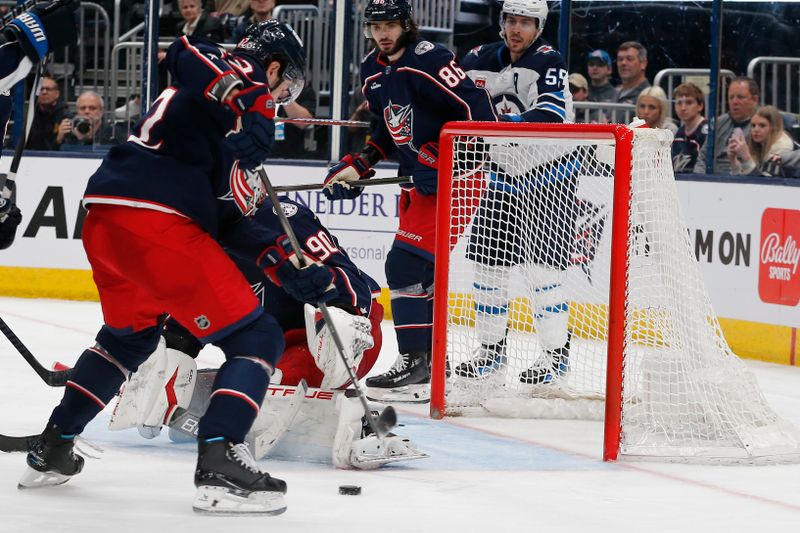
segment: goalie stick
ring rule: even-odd
[[[8,453],[19,452],[27,452],[31,450],[36,443],[40,435],[37,434],[24,436],[9,436],[0,434],[0,452]]]
[[[369,179],[363,179],[349,182],[348,185],[355,187],[372,186],[400,184],[405,184],[412,183],[412,176],[400,176],[400,177]],[[280,186],[275,186],[274,190],[279,193],[284,192],[291,192],[322,189],[325,185],[322,183],[308,183],[306,184]]]
[[[22,342],[10,328],[4,320],[0,317],[0,330],[11,343],[18,352],[38,375],[48,386],[55,387],[60,387],[65,386],[71,374],[71,369],[51,371],[44,367]]]
[[[360,386],[356,375],[347,359],[342,341],[333,323],[330,313],[326,304],[322,302],[318,302],[317,306],[321,313],[325,323],[328,327],[338,352],[344,363],[352,384],[364,409],[365,416],[373,432],[380,438],[384,438],[397,423],[397,416],[392,406],[387,406],[379,416],[374,416],[367,402],[366,396]],[[301,266],[306,266],[306,257],[303,253],[302,248],[284,212],[276,192],[271,183],[264,167],[260,166],[257,170],[266,189],[274,210],[288,238]]]

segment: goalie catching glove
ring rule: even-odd
[[[283,287],[288,294],[297,300],[306,303],[326,302],[336,297],[339,293],[333,283],[334,273],[331,268],[305,255],[305,266],[301,266],[298,256],[293,253],[289,238],[285,234],[277,239],[276,244],[267,248],[259,257],[257,263],[276,286]]]
[[[339,354],[328,325],[324,321],[320,312],[312,306],[307,304],[304,308],[307,340],[309,349],[316,365],[324,375],[320,387],[324,389],[337,389],[347,387],[351,382],[345,363]],[[366,350],[373,348],[374,342],[371,332],[372,326],[370,320],[366,317],[355,315],[335,307],[329,307],[330,317],[344,347],[349,367],[355,375]]]

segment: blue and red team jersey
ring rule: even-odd
[[[387,158],[397,151],[401,175],[411,175],[417,160],[420,147],[427,142],[438,142],[440,131],[446,122],[462,120],[497,121],[492,104],[486,91],[476,87],[459,66],[453,53],[442,45],[422,40],[409,43],[401,57],[393,63],[375,48],[362,60],[361,69],[362,93],[367,101],[371,112],[377,119],[377,128],[372,133],[371,143]]]
[[[162,92],[126,142],[111,148],[100,168],[90,179],[83,199],[84,205],[101,204],[123,205],[156,210],[184,216],[196,222],[215,239],[222,241],[233,226],[236,232],[247,235],[236,240],[253,259],[281,233],[277,230],[250,223],[243,215],[240,206],[245,199],[237,197],[250,188],[245,185],[245,172],[236,166],[233,154],[223,142],[225,135],[234,128],[237,118],[233,111],[224,106],[215,95],[217,84],[227,76],[234,75],[241,81],[240,90],[266,83],[266,73],[254,58],[244,54],[231,54],[209,40],[184,35],[168,48],[165,61],[173,84]]]
[[[302,247],[305,254],[329,266],[334,272],[334,283],[338,291],[338,296],[328,303],[364,316],[370,316],[374,298],[380,294],[380,288],[376,281],[358,268],[351,260],[336,238],[321,223],[316,215],[309,208],[282,196],[281,205]],[[232,253],[232,257],[248,281],[267,312],[275,316],[284,331],[291,329],[304,327],[302,303],[293,299],[282,289],[271,283],[264,271],[255,266],[253,262]],[[272,205],[264,205],[254,216],[255,223],[269,227],[280,225]]]

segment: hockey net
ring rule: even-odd
[[[800,460],[800,433],[770,409],[752,373],[728,347],[712,308],[682,218],[671,164],[671,134],[665,130],[633,129],[615,125],[585,125],[453,123],[442,132],[437,228],[433,373],[431,416],[490,414],[495,416],[605,419],[604,459],[623,457],[708,462],[763,462]]]

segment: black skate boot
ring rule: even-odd
[[[547,384],[552,382],[565,375],[569,369],[569,359],[570,341],[569,338],[563,347],[553,350],[546,351],[544,355],[536,361],[532,367],[522,372],[519,377],[521,383],[531,385]]]
[[[366,380],[367,389],[366,393],[368,398],[374,401],[393,402],[425,403],[430,401],[430,352],[413,352],[406,354],[400,354],[391,369],[383,374],[371,377]]]
[[[193,509],[200,513],[276,515],[286,511],[286,504],[283,497],[287,489],[286,483],[259,469],[246,444],[236,444],[225,438],[199,440],[198,459],[194,482],[197,488]]]
[[[84,463],[84,458],[73,452],[75,435],[63,435],[61,429],[53,424],[49,424],[39,437],[35,445],[27,455],[27,463],[28,467],[18,483],[18,488],[22,489],[35,488],[63,484],[82,470]]]
[[[464,378],[477,379],[487,378],[505,366],[506,362],[506,338],[504,337],[500,342],[493,344],[483,344],[477,349],[474,357],[469,361],[462,363],[455,368],[455,374],[460,377]]]

